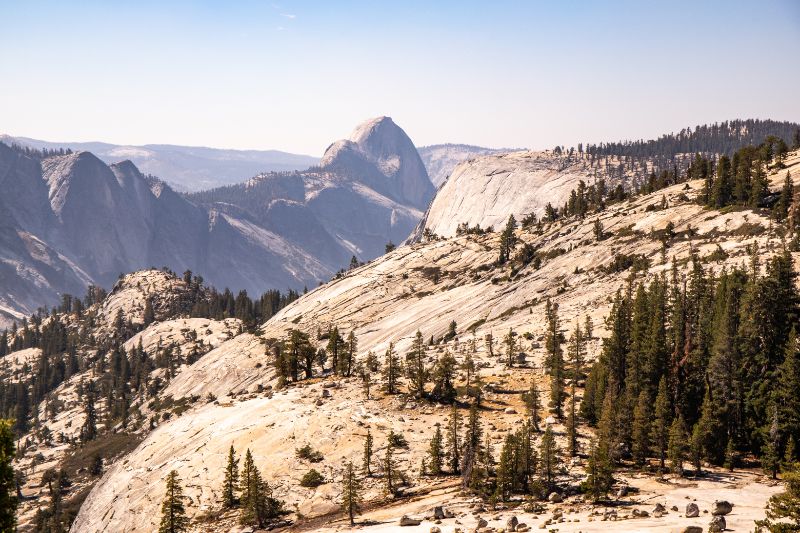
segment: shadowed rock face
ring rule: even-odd
[[[8,324],[10,317],[20,318],[43,305],[53,305],[62,293],[82,294],[89,283],[110,287],[121,273],[151,267],[167,266],[178,273],[190,269],[215,286],[245,289],[253,295],[268,289],[313,287],[347,265],[352,254],[365,261],[381,254],[387,241],[401,242],[417,224],[434,191],[424,167],[409,137],[389,119],[382,116],[358,126],[350,139],[334,143],[325,154],[323,165],[301,172],[260,175],[244,184],[187,196],[180,195],[160,180],[145,177],[130,160],[108,165],[89,152],[50,157],[40,161],[0,144],[0,271],[0,329]]]

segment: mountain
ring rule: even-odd
[[[419,221],[434,192],[422,162],[407,135],[388,118],[384,117],[359,125],[351,138],[333,144],[325,153],[322,164],[306,171],[262,174],[243,184],[186,196],[178,194],[164,182],[143,175],[130,160],[108,165],[88,151],[59,155],[12,148],[0,143],[0,214],[0,270],[0,322],[29,315],[39,306],[55,304],[62,293],[82,294],[89,283],[110,287],[121,273],[157,265],[177,271],[192,270],[217,287],[229,287],[257,294],[269,289],[314,287],[348,265],[353,255],[363,262],[383,253],[387,241],[401,242]]]
[[[461,162],[478,156],[504,152],[513,151],[508,149],[495,149],[463,144],[452,144],[448,143],[418,147],[417,149],[424,163],[432,182],[437,189],[441,186],[450,175],[456,166]]]
[[[186,195],[194,203],[226,213],[240,213],[258,223],[292,235],[296,242],[304,243],[332,264],[341,266],[353,255],[362,260],[371,259],[383,253],[387,242],[400,243],[408,236],[422,216],[435,192],[421,159],[408,136],[389,117],[380,117],[366,122],[357,127],[349,138],[335,142],[328,147],[319,165],[302,172],[261,174],[245,183]]]
[[[427,530],[437,519],[445,528],[477,526],[481,515],[497,529],[512,516],[525,523],[549,525],[569,511],[568,531],[586,530],[587,522],[616,521],[615,531],[636,531],[698,524],[710,517],[716,499],[734,502],[736,511],[727,517],[729,528],[745,529],[763,515],[766,500],[781,488],[745,463],[732,474],[722,466],[724,458],[701,461],[704,474],[690,483],[658,471],[656,478],[627,464],[615,472],[614,498],[631,510],[606,516],[579,490],[594,457],[589,458],[597,429],[583,413],[577,421],[579,454],[567,459],[568,418],[543,407],[534,417],[527,412],[526,394],[534,382],[545,404],[552,390],[559,390],[545,369],[553,328],[566,358],[574,341],[566,343],[578,327],[586,332],[583,345],[586,380],[580,374],[571,382],[572,397],[595,409],[598,402],[598,374],[621,350],[628,356],[614,363],[645,371],[675,372],[676,409],[705,403],[693,386],[727,388],[693,366],[702,363],[683,353],[684,342],[699,350],[705,346],[713,363],[708,372],[727,372],[717,336],[750,334],[746,324],[736,333],[716,328],[713,343],[693,328],[709,328],[736,306],[758,305],[763,286],[765,298],[786,287],[798,245],[782,246],[785,227],[776,223],[771,209],[741,206],[721,210],[704,205],[704,179],[688,179],[658,189],[612,200],[588,216],[562,216],[560,219],[515,229],[514,255],[506,264],[497,261],[502,239],[500,231],[429,238],[401,247],[312,290],[258,325],[244,325],[253,318],[242,312],[242,320],[224,314],[196,314],[213,304],[198,282],[151,269],[122,277],[106,298],[81,311],[62,311],[10,339],[15,347],[0,360],[0,387],[12,399],[25,382],[40,399],[33,424],[21,436],[18,468],[25,473],[21,519],[27,528],[35,521],[36,508],[53,509],[44,472],[63,467],[73,483],[60,492],[65,509],[78,510],[71,532],[151,531],[156,527],[168,472],[177,470],[189,503],[190,531],[229,531],[239,527],[240,509],[223,509],[221,490],[230,446],[242,457],[247,449],[273,495],[284,502],[287,514],[277,518],[295,523],[300,528],[333,531],[343,526],[339,512],[340,482],[348,460],[360,466],[367,432],[374,438],[373,475],[362,477],[366,532],[393,530],[403,515],[426,520]],[[554,434],[561,454],[553,483],[524,496],[522,487],[511,488],[524,504],[489,510],[475,498],[494,498],[494,484],[509,463],[508,444],[532,418],[542,427],[528,433],[541,450],[546,427]],[[448,464],[442,475],[423,470],[437,427],[448,428],[451,413],[458,412],[463,424],[455,426],[464,440],[470,415],[481,425],[481,446],[488,446],[498,468],[466,493]],[[371,357],[385,370],[388,353],[413,363],[418,350],[424,368],[435,369],[422,395],[402,376],[401,394],[392,394],[372,366]],[[52,389],[44,394],[37,377],[62,358],[51,339],[69,339],[77,344],[74,364],[63,375],[53,371]],[[787,174],[800,172],[800,153],[766,166],[767,188],[780,191]],[[386,479],[382,467],[390,434],[401,435],[392,455],[402,498],[386,498]],[[98,436],[81,441],[88,387],[103,388],[95,403]],[[652,513],[653,502],[666,502],[665,507],[695,502],[709,517],[692,518],[676,511]],[[352,351],[360,372],[352,376],[335,369],[331,347],[339,346],[339,358]],[[448,361],[458,402],[436,399]],[[744,285],[755,249],[764,268],[760,278]],[[635,357],[636,346],[618,341],[620,330],[645,344],[648,357]],[[619,324],[629,314],[648,318],[646,332]],[[302,479],[313,468],[324,478],[318,487],[304,486]],[[358,342],[337,346],[333,327],[342,335],[352,332]],[[728,438],[723,430],[704,437],[709,446]],[[102,457],[98,474],[89,473],[94,453]],[[154,301],[152,322],[145,320],[146,301]],[[674,314],[649,302],[674,302]],[[658,449],[647,456],[657,472]],[[674,319],[687,328],[662,329]],[[768,371],[760,383],[770,383],[775,377]],[[319,456],[300,453],[306,444]],[[692,339],[671,334],[687,331]],[[480,408],[468,407],[480,397]]]
[[[129,159],[145,174],[158,176],[180,191],[196,191],[240,182],[261,172],[299,170],[317,164],[319,160],[314,157],[273,150],[237,150],[157,144],[138,146],[113,144],[98,142],[52,142],[0,134],[0,142],[30,147],[39,150],[69,149],[73,151],[89,151],[108,164]]]

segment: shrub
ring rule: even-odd
[[[296,449],[296,457],[302,460],[306,460],[313,463],[321,462],[323,460],[323,456],[320,452],[313,449],[309,444],[305,444],[305,445],[301,447]]]
[[[400,433],[392,433],[390,436],[390,442],[394,447],[399,448],[408,448],[408,442],[404,435]]]
[[[303,476],[299,484],[304,487],[313,488],[317,487],[325,482],[324,476],[315,469],[311,469]]]

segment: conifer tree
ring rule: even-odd
[[[188,527],[188,518],[186,517],[183,492],[177,472],[173,470],[167,475],[166,486],[166,492],[161,509],[161,519],[159,529],[159,533],[181,533],[186,531]]]
[[[353,331],[351,330],[348,335],[347,339],[345,342],[339,358],[339,366],[338,373],[346,377],[352,376],[357,350],[357,339]]]
[[[235,506],[237,502],[236,495],[236,489],[238,488],[239,476],[239,471],[238,467],[239,459],[236,457],[233,445],[231,445],[229,451],[225,472],[225,476],[223,486],[223,506],[226,508],[231,508]]]
[[[507,433],[504,442],[499,458],[496,481],[496,495],[500,501],[507,501],[513,492],[515,487],[515,481],[518,459],[518,445],[515,434]]]
[[[798,392],[800,388],[800,344],[793,326],[786,343],[784,360],[778,369],[777,386],[775,387],[776,413],[779,424],[778,431],[782,440],[795,439],[800,436],[800,396]]]
[[[574,378],[571,382],[570,391],[570,397],[569,410],[566,423],[568,454],[572,457],[576,457],[578,453],[577,426],[576,403],[576,395],[575,382]]]
[[[416,394],[416,396],[422,398],[425,394],[425,385],[428,379],[428,371],[425,365],[425,342],[422,334],[418,329],[411,350],[406,357],[406,363],[405,367],[407,376],[409,380],[410,391]]]
[[[85,388],[84,397],[84,408],[85,420],[80,433],[81,441],[86,442],[93,440],[97,437],[97,416],[95,406],[95,396],[94,385],[92,381],[89,381]]]
[[[506,348],[506,363],[508,367],[513,367],[514,363],[514,358],[516,354],[517,350],[516,335],[511,328],[510,328],[508,333],[503,337],[503,342]]]
[[[789,172],[787,171],[783,186],[778,200],[773,209],[773,215],[778,222],[782,222],[787,219],[793,198],[793,183]]]
[[[543,482],[550,490],[554,486],[554,482],[559,460],[559,453],[552,428],[549,424],[545,430],[544,434],[541,441],[539,457],[540,473]]]
[[[547,299],[546,308],[547,332],[545,337],[546,353],[546,366],[551,379],[550,406],[558,418],[563,418],[563,404],[565,396],[564,388],[565,384],[565,374],[563,352],[561,345],[563,342],[563,335],[560,330],[558,315],[558,306]]]
[[[482,441],[482,429],[477,405],[473,403],[470,408],[463,448],[462,460],[461,464],[462,486],[473,490],[478,490],[482,488],[482,484],[486,476],[486,472],[482,463],[481,465],[482,458],[485,459]]]
[[[16,511],[18,504],[16,485],[16,479],[13,467],[13,461],[16,451],[13,427],[13,421],[0,419],[0,532],[14,532],[16,527]]]
[[[498,263],[503,264],[509,260],[516,244],[516,238],[514,232],[516,228],[516,221],[513,214],[510,215],[505,227],[501,234],[500,241],[500,247]]]
[[[391,341],[385,355],[383,374],[384,385],[385,389],[388,394],[397,394],[401,379],[401,365],[394,348],[394,344]]]
[[[443,439],[440,425],[437,422],[435,432],[429,444],[428,455],[428,459],[427,463],[430,473],[435,476],[441,476],[444,456],[443,447]]]
[[[586,482],[586,487],[587,491],[595,501],[607,495],[613,484],[613,467],[607,443],[599,443],[593,439],[590,448],[590,453],[587,470],[588,476]]]
[[[664,380],[663,376],[659,383],[654,410],[654,416],[651,433],[651,439],[654,451],[659,460],[659,468],[663,471],[665,467],[665,461],[669,438],[670,418],[670,410],[665,378]]]
[[[461,417],[458,411],[456,404],[454,403],[451,408],[451,412],[447,427],[447,452],[450,471],[454,474],[460,473],[461,456],[460,452],[461,442],[459,431],[461,421]]]
[[[262,477],[258,469],[253,465],[250,475],[250,478],[246,481],[248,485],[247,497],[242,499],[242,512],[240,518],[241,523],[247,525],[253,525],[260,528],[266,527],[270,519],[277,517],[282,510],[282,505],[280,501],[272,497],[272,493],[271,489],[267,483]]]
[[[783,482],[786,488],[784,492],[771,496],[768,502],[766,512],[766,519],[756,521],[757,531],[761,531],[763,527],[769,531],[783,533],[783,532],[800,531],[800,467],[799,463],[793,463],[783,475]]]
[[[244,503],[250,500],[251,483],[254,475],[255,467],[252,455],[248,447],[246,451],[244,462],[240,473],[239,484],[240,496],[240,502]]]
[[[535,378],[531,378],[531,384],[529,389],[525,394],[523,398],[528,414],[529,419],[533,426],[534,430],[539,431],[539,421],[541,414],[541,408],[542,410],[540,395]]]
[[[686,453],[687,431],[682,416],[680,415],[673,419],[669,432],[668,449],[667,455],[670,463],[670,470],[677,475],[682,476],[683,472],[683,463],[686,457]]]
[[[363,454],[362,467],[362,471],[366,477],[371,477],[372,473],[371,470],[371,466],[373,451],[373,438],[369,429],[368,428],[367,433],[365,440]]]
[[[634,462],[638,465],[644,465],[651,448],[650,435],[650,426],[652,418],[650,407],[650,399],[647,391],[644,390],[640,393],[634,413],[632,432],[632,453]]]
[[[456,397],[456,391],[454,383],[455,379],[457,362],[450,352],[446,351],[437,361],[432,374],[433,386],[431,393],[432,399],[444,403],[451,403]]]
[[[356,473],[352,462],[348,462],[343,475],[342,488],[342,509],[349,519],[350,526],[353,527],[355,524],[354,516],[360,512],[360,504],[362,500],[361,487],[361,483]]]
[[[388,437],[385,455],[383,463],[383,467],[386,493],[390,496],[396,496],[397,492],[396,480],[397,477],[396,466],[394,458],[394,433],[391,429]]]

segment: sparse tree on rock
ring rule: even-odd
[[[388,394],[397,394],[401,379],[401,373],[402,369],[400,361],[394,349],[394,343],[390,343],[386,352],[384,361],[383,376],[385,389]]]
[[[161,520],[159,528],[159,533],[182,533],[186,531],[188,527],[188,519],[185,512],[184,497],[177,471],[173,470],[168,474],[166,482],[166,492],[161,509]]]
[[[371,466],[373,451],[373,438],[369,429],[368,429],[364,444],[363,461],[362,467],[364,475],[370,478],[372,474],[371,470]]]
[[[236,490],[238,486],[239,476],[239,471],[238,467],[239,459],[236,457],[233,445],[231,445],[229,451],[225,473],[223,488],[223,506],[226,508],[231,508],[235,506],[237,502],[236,494]]]
[[[351,527],[355,525],[355,515],[359,513],[360,509],[360,504],[362,500],[361,489],[361,483],[356,473],[352,462],[348,462],[345,468],[342,484],[342,509],[349,518],[349,522]]]
[[[430,474],[437,476],[441,475],[444,455],[442,434],[440,425],[437,422],[435,429],[434,434],[430,442],[428,452],[428,459],[427,463]]]
[[[14,440],[13,421],[0,419],[0,532],[14,532],[16,525],[16,511],[18,504],[16,478],[12,464],[16,449]]]

